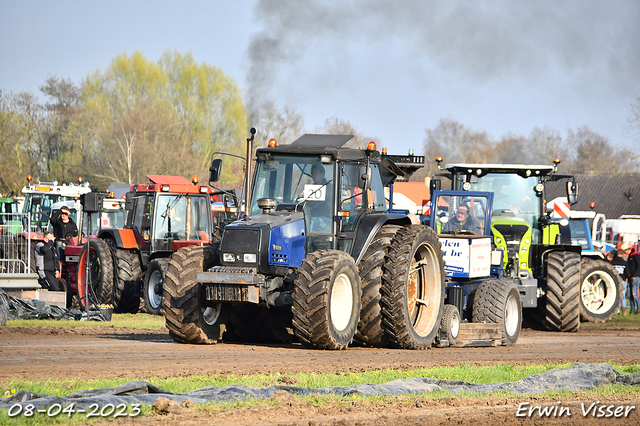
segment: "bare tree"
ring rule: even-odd
[[[636,95],[635,102],[632,102],[629,106],[630,117],[628,119],[629,124],[627,128],[628,134],[634,138],[638,142],[640,142],[640,95]]]
[[[275,138],[279,144],[287,144],[292,142],[301,135],[304,122],[303,116],[292,108],[287,106],[280,110],[275,102],[270,101],[266,101],[250,114],[254,122],[248,124],[257,129],[257,133],[255,137],[255,148],[265,146],[271,138]]]
[[[632,172],[637,170],[637,155],[626,148],[615,148],[606,137],[602,136],[597,133],[590,130],[587,126],[583,126],[575,132],[569,130],[567,141],[567,145],[575,149],[575,158],[573,161],[573,171],[577,172],[584,171]]]

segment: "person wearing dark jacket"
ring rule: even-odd
[[[66,243],[70,237],[76,236],[78,232],[76,224],[70,216],[70,211],[67,206],[63,206],[60,210],[54,211],[50,219],[50,222],[53,228],[55,238]]]
[[[633,247],[629,246],[628,249],[629,254],[627,268],[629,287],[630,313],[636,314],[640,314],[640,297],[638,293],[640,285],[640,254],[637,250],[631,251]]]
[[[36,270],[41,280],[53,291],[64,291],[64,289],[60,282],[60,269],[57,250],[55,246],[55,237],[51,231],[46,231],[44,234],[44,241],[40,242],[35,246]]]
[[[622,249],[613,250],[613,258],[610,262],[619,274],[622,281],[623,287],[621,294],[622,303],[621,304],[621,311],[623,316],[627,315],[627,303],[626,299],[627,293],[627,280],[628,276],[627,267],[627,259],[625,255],[625,251]]]

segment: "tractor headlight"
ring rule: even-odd
[[[257,258],[256,254],[252,253],[245,253],[244,256],[244,262],[247,263],[256,263]]]
[[[223,260],[226,262],[233,262],[235,261],[235,257],[234,254],[230,253],[224,253],[223,256]]]

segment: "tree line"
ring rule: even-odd
[[[75,182],[79,175],[101,191],[111,183],[146,183],[146,174],[197,175],[202,183],[206,181],[210,159],[222,151],[244,157],[245,141],[250,125],[258,129],[254,146],[265,146],[273,136],[281,143],[289,143],[304,133],[304,117],[293,108],[280,106],[268,101],[247,110],[236,82],[217,67],[196,61],[191,55],[168,49],[156,63],[147,59],[140,52],[119,55],[104,69],[93,71],[78,84],[52,75],[38,88],[47,100],[43,103],[32,93],[24,92],[16,94],[0,90],[0,193],[19,192],[28,174],[41,181]],[[419,180],[435,171],[434,157],[443,156],[447,162],[517,163],[548,164],[554,157],[563,159],[563,170],[630,172],[638,171],[638,156],[630,149],[613,146],[609,140],[585,127],[571,131],[564,140],[558,131],[545,127],[533,129],[529,136],[507,135],[497,140],[485,132],[472,130],[451,119],[442,119],[434,129],[427,129],[422,148],[426,167],[413,177]],[[385,142],[359,131],[347,120],[332,116],[310,132],[355,135],[349,147],[365,146],[372,139],[382,148]],[[242,161],[227,156],[220,186],[239,187],[242,181]],[[630,131],[640,132],[640,96],[630,107]]]

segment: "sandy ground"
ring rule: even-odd
[[[640,364],[640,330],[595,330],[583,329],[577,333],[554,333],[524,329],[517,344],[512,347],[472,348],[434,348],[424,351],[413,351],[354,347],[341,352],[308,350],[296,344],[284,345],[222,344],[207,346],[174,344],[165,330],[136,330],[101,326],[96,328],[30,328],[26,329],[0,328],[0,380],[17,379],[71,379],[81,376],[85,379],[113,378],[122,377],[144,379],[231,374],[318,372],[354,372],[390,368],[400,369],[464,364],[489,365],[504,363],[520,365],[544,363],[599,362],[611,361],[622,364]],[[441,400],[406,398],[398,398],[391,402],[361,401],[337,403],[329,406],[315,406],[285,393],[274,397],[274,406],[236,409],[212,414],[177,406],[159,407],[154,415],[117,422],[161,424],[359,424],[363,425],[386,424],[484,424],[495,422],[540,424],[540,421],[569,424],[640,424],[640,415],[633,409],[627,418],[605,419],[582,415],[580,403],[593,403],[577,396],[562,400],[562,404],[571,407],[572,416],[549,419],[515,417],[519,404],[552,405],[558,402],[534,398],[445,399]],[[640,401],[609,401],[610,404],[636,406],[640,411]]]

